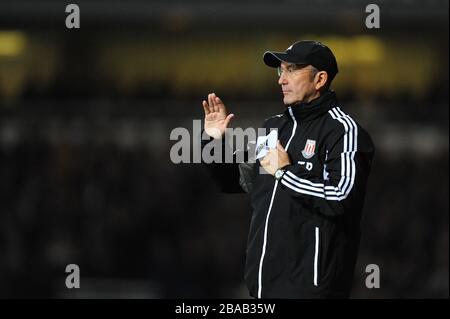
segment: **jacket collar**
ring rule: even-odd
[[[325,113],[329,110],[336,105],[337,101],[336,95],[334,91],[327,91],[326,93],[308,103],[300,102],[289,106],[284,112],[287,117],[292,120],[292,117],[290,113],[291,108],[294,118],[300,121],[309,121],[314,119]]]

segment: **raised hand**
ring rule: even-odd
[[[202,104],[204,109],[205,114],[204,129],[207,134],[215,139],[220,139],[225,134],[225,130],[228,126],[231,120],[234,116],[234,114],[227,114],[226,108],[221,99],[217,97],[215,93],[210,93],[212,94],[208,94],[208,101],[203,100]]]

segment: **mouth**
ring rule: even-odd
[[[283,95],[289,94],[291,92],[289,91],[282,91]]]

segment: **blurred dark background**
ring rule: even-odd
[[[203,119],[201,101],[209,92],[216,92],[236,116],[233,127],[259,127],[264,119],[283,110],[276,74],[261,63],[264,50],[284,50],[293,42],[305,38],[322,41],[334,50],[341,70],[332,85],[344,107],[371,133],[378,150],[370,180],[362,224],[363,235],[352,294],[353,298],[449,298],[448,154],[448,1],[377,1],[381,12],[381,28],[365,28],[366,2],[357,0],[337,1],[266,0],[241,2],[236,0],[192,1],[77,1],[81,12],[81,29],[67,29],[65,7],[71,2],[10,0],[0,2],[0,298],[89,298],[248,297],[243,278],[246,239],[250,218],[247,196],[221,194],[200,164],[173,164],[170,159],[170,131],[181,126],[192,132],[192,119]],[[381,269],[381,289],[365,288],[365,266],[376,263]],[[65,288],[65,266],[74,263],[81,269],[81,289]]]

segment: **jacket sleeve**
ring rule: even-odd
[[[323,172],[319,176],[306,169],[304,165],[295,164],[286,166],[286,171],[280,180],[282,188],[290,194],[303,202],[314,211],[329,216],[337,216],[361,206],[364,200],[366,182],[369,174],[374,152],[373,144],[369,136],[351,119],[347,119],[334,127],[324,139],[322,143],[325,147],[325,159]]]
[[[206,134],[203,129],[201,142],[202,154],[207,154],[211,158],[215,159],[211,161],[205,161],[202,155],[202,161],[202,162],[209,172],[212,178],[222,192],[229,193],[243,193],[244,191],[248,192],[242,173],[243,169],[239,163],[247,161],[247,152],[242,150],[233,151],[227,143],[225,138],[219,139],[214,139]],[[220,154],[215,154],[215,152],[220,152]],[[206,136],[209,139],[205,139]]]

